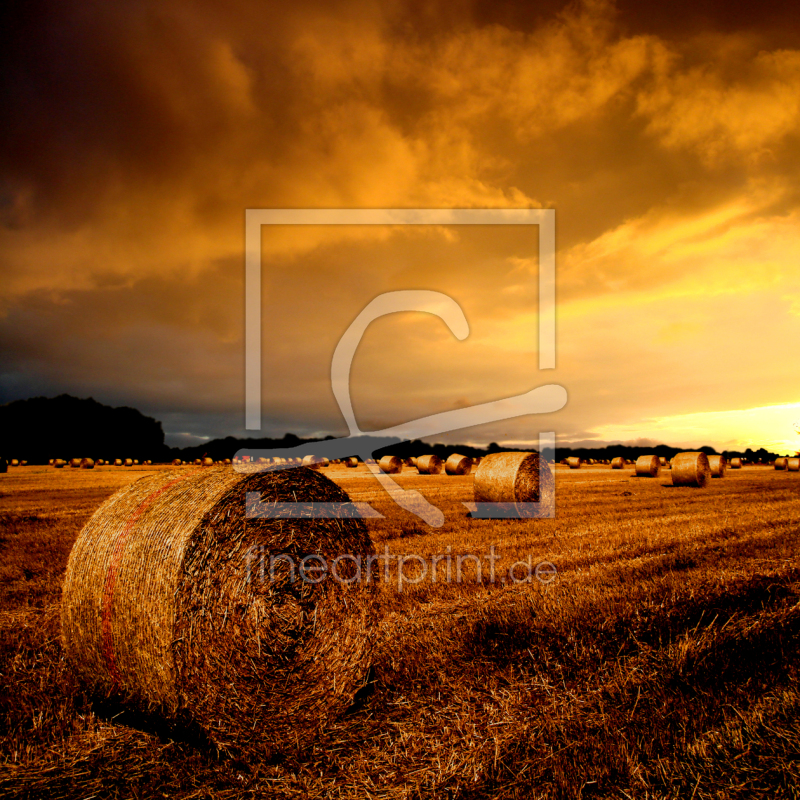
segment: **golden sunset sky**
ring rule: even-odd
[[[461,304],[471,335],[460,342],[432,315],[405,312],[378,320],[368,329],[353,365],[351,392],[360,427],[366,431],[527,391],[543,383],[560,383],[570,395],[564,410],[452,432],[437,441],[526,445],[552,429],[561,444],[664,443],[681,447],[766,448],[793,454],[800,446],[800,196],[800,17],[794,4],[550,2],[342,2],[16,1],[4,11],[0,199],[2,249],[0,402],[65,392],[115,405],[132,405],[162,421],[170,444],[194,444],[204,437],[258,435],[244,430],[244,221],[247,208],[553,208],[557,227],[557,368],[538,370],[536,235],[530,229],[456,226],[275,228],[263,232],[263,435],[345,435],[347,430],[329,385],[332,350],[356,315],[379,293],[400,289],[441,290]]]

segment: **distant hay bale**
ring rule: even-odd
[[[730,469],[740,469],[742,466],[742,459],[739,457],[733,457],[730,462]]]
[[[195,459],[193,463],[197,466],[201,466],[202,464],[202,460],[198,458],[196,459]]]
[[[67,463],[65,460],[59,459],[55,459],[53,465],[56,468],[63,468],[65,467]]]
[[[792,457],[787,459],[787,471],[800,471],[800,458],[796,457]]]
[[[173,459],[172,464],[174,466],[181,466],[182,464],[182,460],[178,458],[174,458],[176,459]]]
[[[306,455],[301,459],[300,465],[313,469],[318,469],[329,466],[329,461],[327,458],[313,455]],[[294,462],[295,458],[290,460]]]
[[[264,503],[347,502],[347,494],[321,474],[307,470],[256,471],[244,474],[219,467],[200,471],[158,471],[132,483],[104,502],[80,533],[69,558],[61,605],[62,640],[69,665],[100,695],[117,697],[135,708],[149,708],[180,721],[197,723],[223,752],[258,761],[277,752],[305,747],[325,724],[345,710],[364,681],[369,665],[375,620],[374,582],[364,581],[366,560],[374,551],[363,519],[245,519],[247,493],[258,493]]]
[[[687,452],[677,454],[673,460],[672,479],[674,486],[682,486],[705,487],[711,477],[711,471],[708,456],[703,452]]]
[[[788,470],[788,457],[780,457],[775,460],[774,465],[774,469],[779,470]]]
[[[80,468],[85,469],[94,469],[95,465],[95,461],[90,458],[83,458],[80,462]]]
[[[660,470],[660,462],[658,457],[654,455],[647,455],[638,457],[635,466],[635,475],[638,477],[658,477]]]
[[[49,458],[48,464],[52,466],[55,460],[56,459],[51,458],[50,460]]]
[[[15,466],[19,466],[19,460],[17,459],[12,459],[10,462],[10,466],[17,467]]]
[[[74,458],[70,459],[69,464],[71,468],[80,468],[82,459],[78,458]]]
[[[621,457],[617,457],[611,460],[611,469],[622,469],[625,465],[625,459]]]
[[[429,454],[418,457],[416,464],[419,474],[423,474],[436,475],[441,474],[444,468],[444,464],[440,458],[434,454]]]
[[[508,509],[514,509],[520,516],[531,517],[547,515],[552,507],[555,495],[555,480],[548,464],[538,453],[514,452],[491,453],[484,457],[474,476],[474,497],[476,503],[491,503],[508,504]],[[542,507],[537,511],[518,506],[517,503],[540,502]]]
[[[27,460],[21,460],[20,462],[20,466],[27,466],[28,463]]]
[[[403,464],[401,459],[397,456],[389,455],[385,455],[378,462],[379,469],[386,474],[398,474],[402,472]]]
[[[114,460],[114,465],[117,466],[122,466],[123,464],[123,460],[118,458]]]
[[[579,457],[570,457],[566,459],[567,465],[571,469],[578,469],[581,467],[582,461]]]
[[[358,458],[354,457],[348,457],[345,461],[345,466],[348,468],[358,468]]]
[[[134,466],[135,465],[139,465],[139,461],[135,459],[133,461]]]
[[[709,466],[712,478],[721,478],[725,476],[727,465],[727,461],[725,457],[721,455],[709,455],[708,460]]]
[[[664,457],[659,457],[659,463],[661,467],[663,467],[667,466],[667,459]]]
[[[484,457],[477,457],[473,459],[473,467],[477,467],[482,462],[483,458]]]
[[[446,474],[455,476],[460,475],[469,475],[472,468],[472,459],[468,457],[457,454],[451,454],[445,462],[445,470]]]
[[[105,464],[105,462],[103,459],[99,459],[94,463],[98,466],[101,466]]]
[[[229,465],[231,465],[232,462],[230,458],[224,460],[224,464]]]
[[[123,463],[124,463],[124,466],[128,467],[133,466],[134,462],[131,458],[126,458]]]
[[[146,460],[142,463],[144,463],[144,465],[152,465],[152,460]]]
[[[417,457],[412,457],[408,459],[410,463],[409,466],[417,467]]]
[[[204,457],[202,460],[201,465],[205,467],[209,467],[214,465],[214,462],[212,458],[208,457]]]

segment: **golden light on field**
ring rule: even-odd
[[[573,5],[463,2],[419,5],[355,0],[333,6],[307,0],[278,9],[250,0],[217,3],[170,0],[135,4],[60,3],[43,17],[35,4],[11,12],[2,81],[9,122],[0,159],[0,244],[2,248],[0,401],[64,392],[137,407],[163,421],[172,444],[246,432],[243,428],[243,227],[246,208],[555,208],[557,221],[558,368],[540,375],[537,368],[535,234],[490,229],[283,228],[263,232],[264,434],[345,434],[329,385],[330,359],[338,339],[358,312],[379,293],[399,289],[435,289],[459,301],[472,327],[466,342],[455,342],[438,321],[411,314],[373,324],[354,363],[352,393],[363,428],[377,428],[558,383],[568,388],[570,403],[556,414],[522,418],[450,435],[452,441],[533,443],[539,430],[556,430],[562,443],[598,443],[642,438],[716,445],[797,449],[780,411],[797,401],[800,263],[800,28],[789,5],[732,8],[720,2],[682,8],[588,0]]]

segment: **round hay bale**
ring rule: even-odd
[[[10,466],[17,467],[15,466],[19,466],[19,462],[18,459],[12,459],[10,462]]]
[[[398,474],[402,472],[403,464],[402,460],[398,456],[386,455],[381,458],[378,463],[379,469],[386,474]]]
[[[581,467],[582,461],[579,457],[570,457],[566,459],[567,465],[571,469],[578,469]]]
[[[664,457],[659,457],[659,463],[661,467],[663,467],[667,466],[667,459]]]
[[[322,458],[310,454],[303,457],[302,460],[301,465],[312,469],[318,469],[322,467]]]
[[[55,460],[56,459],[51,458],[50,460],[49,458],[48,464],[52,466]]]
[[[509,509],[514,509],[520,516],[531,517],[546,515],[554,502],[555,492],[555,483],[549,464],[536,453],[500,452],[485,456],[474,474],[474,497],[476,503],[495,503],[508,504]],[[516,503],[540,502],[543,507],[538,511],[517,506]]]
[[[131,458],[126,458],[123,463],[124,463],[124,466],[128,467],[133,466],[134,462]]]
[[[118,458],[114,460],[114,466],[122,466],[123,464],[123,460]]]
[[[174,466],[181,466],[182,464],[182,460],[178,458],[174,458],[176,459],[173,459],[172,464]]]
[[[135,465],[139,465],[139,461],[135,459],[133,461],[134,466]]]
[[[621,457],[617,457],[611,460],[611,469],[622,469],[625,464],[625,459]]]
[[[21,460],[20,462],[20,466],[27,466],[28,463],[27,460]]]
[[[727,465],[727,461],[725,457],[721,455],[710,455],[708,458],[709,466],[712,478],[721,478],[725,476]]]
[[[794,472],[800,471],[800,458],[796,457],[792,457],[787,459],[787,470],[790,471],[796,471]]]
[[[368,670],[374,624],[374,581],[365,580],[367,558],[374,551],[363,519],[245,518],[247,492],[259,493],[262,502],[347,502],[347,494],[323,476],[309,470],[256,471],[242,474],[223,467],[196,471],[181,470],[151,473],[119,491],[102,505],[80,533],[69,558],[62,596],[62,639],[69,664],[100,695],[118,697],[135,707],[155,708],[168,717],[197,724],[222,751],[249,759],[306,746],[323,726],[350,705]]]
[[[55,459],[53,465],[56,468],[63,468],[65,467],[67,463],[65,460],[59,459]]]
[[[85,469],[93,469],[95,466],[95,461],[90,458],[83,458],[80,462],[80,468]]]
[[[472,468],[472,459],[468,457],[457,454],[451,454],[445,462],[445,472],[449,475],[469,475]]]
[[[711,471],[707,455],[702,452],[688,452],[677,454],[673,460],[672,479],[674,486],[684,486],[705,487],[711,477]]]
[[[476,467],[482,462],[483,458],[484,457],[477,457],[473,459],[473,466]]]
[[[214,465],[214,462],[212,458],[208,457],[204,457],[202,460],[201,465],[205,467],[209,467]]]
[[[419,474],[423,474],[436,475],[441,474],[444,468],[444,464],[440,458],[434,454],[429,454],[417,457],[417,464],[416,464]]]
[[[774,465],[775,470],[788,470],[788,457],[780,457],[775,460]]]
[[[742,466],[742,459],[739,457],[733,457],[730,462],[730,469],[740,469]]]
[[[416,468],[417,466],[417,457],[413,457],[409,458],[409,460],[410,464],[408,465]]]
[[[74,458],[69,461],[70,468],[80,468],[82,459],[78,458]]]
[[[635,466],[635,475],[638,477],[658,477],[660,470],[660,463],[658,457],[654,455],[648,455],[646,456],[640,456],[637,460]]]
[[[357,457],[348,457],[345,461],[345,466],[348,468],[357,468],[359,463]]]

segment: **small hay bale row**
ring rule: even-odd
[[[547,515],[552,507],[555,496],[555,480],[547,462],[536,452],[520,453],[500,452],[484,457],[474,476],[474,497],[476,503],[493,503],[502,504],[517,516],[534,517]],[[543,505],[540,511],[518,506],[517,503],[539,502]]]
[[[672,473],[673,486],[684,486],[705,487],[712,475],[708,457],[704,452],[687,452],[676,455],[673,460]]]
[[[611,460],[611,469],[622,469],[625,465],[625,459],[621,457],[617,457]]]
[[[62,639],[69,665],[100,695],[118,697],[135,707],[155,709],[167,717],[198,724],[223,752],[257,760],[308,745],[318,731],[351,703],[369,668],[374,617],[374,583],[364,580],[360,564],[374,551],[363,519],[245,518],[247,493],[258,492],[263,502],[347,502],[349,496],[321,474],[305,469],[241,474],[223,467],[196,471],[175,470],[152,473],[120,490],[102,505],[80,533],[69,558],[62,596]],[[297,580],[305,557],[315,566],[336,564],[338,579]]]
[[[654,455],[647,455],[638,457],[635,466],[635,475],[638,477],[658,477],[661,465],[658,457]]]
[[[730,462],[730,469],[742,469],[742,459],[739,457],[733,457]]]
[[[379,460],[378,465],[382,473],[387,474],[398,474],[402,472],[403,466],[403,462],[398,456],[386,455]]]
[[[444,468],[442,460],[434,454],[420,456],[416,460],[416,464],[419,474],[438,475],[442,473]]]
[[[447,459],[445,463],[445,471],[447,475],[457,476],[470,474],[472,467],[472,459],[468,457],[457,454],[451,454]]]
[[[727,465],[727,461],[725,457],[721,455],[712,455],[707,456],[712,479],[713,478],[722,478],[725,476]]]

